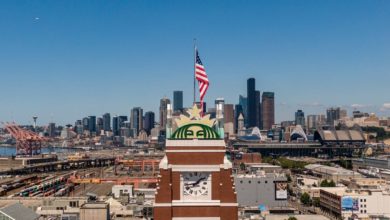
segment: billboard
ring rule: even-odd
[[[343,196],[341,200],[341,207],[343,211],[359,211],[359,200],[357,198],[353,198],[349,196]]]
[[[287,200],[288,196],[287,187],[287,182],[275,182],[275,199],[278,200]]]

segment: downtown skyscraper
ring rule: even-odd
[[[248,128],[257,126],[256,125],[256,111],[257,113],[256,106],[256,98],[255,83],[255,79],[253,78],[249,78],[247,81],[247,109],[248,115],[246,116],[247,118],[247,125],[246,125]]]
[[[273,124],[275,124],[275,112],[274,93],[272,92],[263,92],[262,97],[262,101],[261,105],[262,109],[261,113],[262,115],[262,127],[267,130],[271,129]]]
[[[173,109],[175,112],[180,111],[184,110],[183,109],[183,91],[174,91],[173,94]]]
[[[103,130],[106,131],[110,131],[111,129],[111,118],[110,113],[107,113],[103,114]]]
[[[261,104],[260,100],[261,96],[261,93],[255,89],[255,79],[250,77],[247,81],[247,114],[246,119],[247,117],[247,122],[246,126],[249,128],[255,127],[262,128],[261,109]]]
[[[144,117],[144,121],[143,126],[144,124],[144,128],[148,135],[152,134],[151,133],[151,131],[154,127],[155,121],[155,116],[154,112],[150,111],[149,111],[145,113]]]
[[[140,107],[136,107],[131,110],[130,120],[131,128],[135,131],[135,135],[138,135],[141,130],[143,129],[143,109]]]
[[[165,130],[165,127],[167,122],[167,118],[168,104],[170,104],[170,100],[167,98],[165,97],[160,100],[159,116],[160,126],[162,130]]]

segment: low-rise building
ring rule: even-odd
[[[245,163],[247,171],[251,173],[255,173],[260,171],[264,171],[266,173],[278,173],[282,171],[282,167],[280,166],[270,164],[266,163]]]
[[[382,169],[390,169],[390,158],[379,158],[371,157],[368,157],[364,158],[355,159],[351,162],[353,162],[353,166],[359,168],[370,168],[370,167]]]
[[[83,204],[80,208],[80,220],[92,220],[90,219],[97,220],[109,220],[111,219],[110,214],[110,205],[104,202],[93,202],[91,203],[87,203]]]
[[[341,181],[343,179],[349,179],[359,177],[362,175],[354,171],[345,169],[341,167],[333,167],[324,165],[316,164],[310,164],[305,166],[305,169],[312,172],[315,175],[321,178],[322,179],[332,180],[337,183]]]
[[[320,179],[316,177],[305,175],[300,175],[296,177],[297,185],[298,186],[319,186],[319,183]]]
[[[114,197],[115,198],[117,199],[125,195],[130,198],[133,197],[133,186],[131,185],[114,185],[112,188],[112,193]]]
[[[0,209],[0,219],[3,220],[38,220],[39,216],[32,210],[26,207],[19,203],[15,203],[13,204]]]
[[[349,187],[347,188],[354,189],[378,189],[386,187],[387,184],[385,180],[377,178],[355,178],[351,179],[345,179],[340,182],[345,185]]]
[[[328,220],[330,219],[322,215],[318,215],[310,214],[306,215],[302,214],[303,215],[297,214],[298,215],[293,214],[289,215],[284,215],[276,214],[278,215],[273,214],[267,215],[266,215],[264,219],[267,220],[286,220],[290,218],[290,217],[294,217],[299,220]]]
[[[235,188],[237,195],[237,200],[240,206],[254,206],[258,207],[260,205],[267,207],[267,209],[271,209],[275,207],[287,207],[287,200],[288,196],[287,191],[287,177],[282,173],[263,173],[239,175],[234,176]]]
[[[353,216],[359,219],[390,219],[390,194],[388,191],[376,190],[353,190],[347,189],[343,187],[328,187],[330,188],[320,189],[320,205],[323,210],[324,211],[338,218],[347,219]]]

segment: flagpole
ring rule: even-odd
[[[196,70],[195,68],[196,62],[196,38],[193,39],[194,49],[194,67],[193,78],[194,76],[193,81],[193,104],[197,103],[196,102],[196,92],[195,94],[196,88],[196,72],[195,74]]]

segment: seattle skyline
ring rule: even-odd
[[[339,106],[351,112],[354,108],[366,112],[373,112],[381,116],[390,116],[389,82],[390,34],[388,27],[390,22],[390,3],[385,1],[370,2],[366,1],[342,1],[313,2],[307,1],[283,2],[279,1],[247,1],[245,5],[234,1],[218,2],[202,2],[197,5],[203,11],[199,14],[188,1],[150,2],[141,1],[123,2],[99,2],[93,5],[83,2],[58,1],[54,2],[1,2],[0,13],[0,26],[2,33],[0,40],[0,72],[2,83],[0,88],[1,96],[0,121],[15,121],[21,124],[32,123],[32,116],[37,115],[39,125],[52,121],[62,124],[71,123],[87,115],[101,115],[107,112],[120,115],[129,115],[131,107],[140,106],[146,111],[158,112],[159,100],[165,96],[172,99],[173,90],[182,90],[184,94],[184,106],[189,106],[192,101],[193,66],[193,38],[197,39],[198,49],[210,79],[210,87],[205,99],[209,107],[217,97],[224,97],[227,103],[238,104],[238,96],[246,93],[246,78],[256,77],[256,90],[275,92],[276,122],[293,119],[296,109],[302,109],[306,115],[324,113],[327,107]]]

